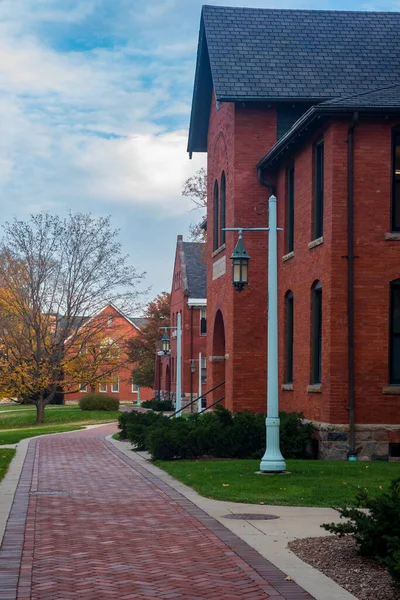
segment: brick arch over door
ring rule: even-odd
[[[214,385],[217,385],[225,381],[225,356],[226,352],[225,347],[225,329],[223,316],[221,311],[219,309],[216,313],[214,322],[212,344],[212,361],[211,365],[212,371],[212,380]],[[225,395],[225,384],[213,392],[213,397],[212,402],[214,402]],[[223,401],[220,405],[224,405]]]

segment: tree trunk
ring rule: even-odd
[[[36,412],[37,410],[36,417],[36,424],[43,424],[45,421],[45,405],[42,397],[41,399],[39,399],[36,405]]]

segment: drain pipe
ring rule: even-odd
[[[354,130],[359,118],[358,112],[354,112],[352,120],[348,130],[348,201],[347,205],[348,209],[348,275],[348,287],[347,291],[348,301],[348,393],[349,401],[348,405],[349,417],[349,449],[347,457],[349,461],[357,461],[357,457],[355,441],[355,403],[354,380],[354,368],[355,364],[354,355],[354,260],[354,160]]]
[[[262,167],[257,167],[257,173],[259,182],[270,190],[270,195],[275,195],[275,185],[266,179],[263,174],[263,170]]]

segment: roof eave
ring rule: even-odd
[[[274,168],[280,164],[278,160],[288,148],[289,144],[293,144],[297,138],[317,124],[322,124],[321,120],[334,116],[343,115],[341,116],[350,115],[356,112],[360,112],[373,115],[380,115],[400,113],[400,107],[373,107],[337,106],[326,106],[318,105],[310,108],[294,125],[270,150],[259,162],[256,166],[258,170],[263,170],[269,168]]]

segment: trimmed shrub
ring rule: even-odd
[[[348,520],[344,523],[328,523],[321,525],[324,529],[341,537],[345,535],[354,535],[355,540],[358,547],[358,553],[363,556],[370,556],[387,567],[391,576],[396,583],[400,583],[400,479],[396,479],[391,482],[389,489],[376,498],[372,498],[366,490],[361,490],[356,497],[356,508],[345,508],[339,509],[340,516]],[[367,512],[359,509],[367,509]]]
[[[119,410],[119,399],[115,398],[102,394],[97,394],[89,394],[84,397],[80,398],[79,405],[82,410],[93,410],[114,411]]]
[[[286,458],[308,458],[307,452],[308,447],[311,443],[312,435],[315,429],[311,423],[303,423],[304,413],[292,413],[280,412],[280,445],[282,454]]]
[[[148,408],[153,410],[157,412],[168,411],[173,411],[173,405],[171,400],[158,400],[155,399],[151,400],[142,402],[141,406],[144,408]]]
[[[215,411],[200,415],[194,414],[186,418],[179,417],[171,419],[154,412],[141,413],[137,412],[125,413],[119,417],[119,426],[121,430],[121,436],[131,441],[136,449],[149,451],[154,459],[167,460],[178,459],[190,459],[206,456],[218,458],[261,458],[265,449],[265,415],[257,414],[247,411],[235,414],[222,407],[216,407]],[[301,422],[302,414],[286,415],[282,412],[281,417],[283,425],[283,452],[285,456],[293,457],[305,454],[314,428]]]

